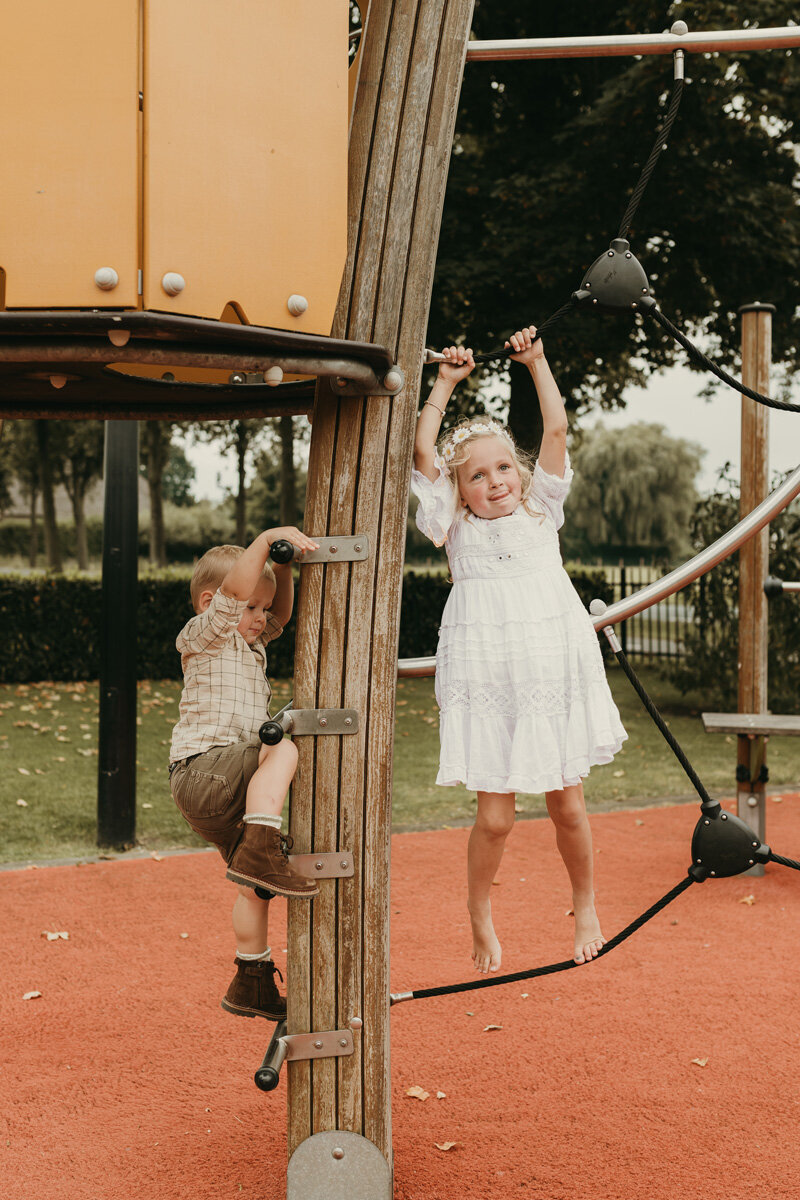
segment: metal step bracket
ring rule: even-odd
[[[335,851],[333,852],[293,854],[289,854],[289,861],[294,869],[308,878],[345,878],[354,876],[354,868],[353,857],[346,852]]]
[[[345,1056],[352,1054],[354,1050],[353,1035],[350,1029],[291,1034],[285,1035],[283,1039],[286,1045],[286,1061],[295,1061]]]
[[[366,391],[364,383],[360,380],[342,375],[330,377],[329,386],[334,393],[341,396],[394,396],[401,392],[405,385],[405,375],[401,368],[395,364],[388,368],[386,372],[376,377],[375,385]]]
[[[307,551],[298,559],[300,566],[315,563],[323,563],[367,560],[369,553],[369,538],[366,534],[353,536],[313,537],[320,547],[314,551]]]
[[[286,733],[291,736],[326,735],[347,735],[357,733],[359,728],[359,715],[356,709],[284,709],[275,717],[264,722],[260,728],[259,735],[262,742],[267,745],[276,745]]]

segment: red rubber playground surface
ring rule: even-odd
[[[694,885],[608,957],[592,965],[521,984],[398,1005],[392,1010],[393,1108],[397,1200],[460,1200],[464,1197],[558,1200],[766,1200],[798,1196],[797,1131],[800,1114],[800,873],[770,864],[763,878],[740,877]],[[68,1200],[134,1198],[282,1200],[285,1194],[285,1080],[269,1095],[252,1084],[273,1026],[226,1015],[218,1005],[233,972],[228,915],[231,889],[213,852],[0,872],[4,946],[2,997],[3,1061],[0,1077],[0,1176],[5,1196]],[[397,835],[393,841],[392,991],[459,981],[471,974],[463,892],[467,829]],[[697,804],[593,816],[600,911],[609,936],[685,877]],[[571,930],[565,880],[548,821],[520,822],[507,850],[495,890],[495,915],[509,972],[568,957]],[[779,855],[800,858],[800,795],[768,800],[768,842]],[[279,964],[285,960],[285,907],[276,901],[272,941]],[[425,1100],[407,1096],[410,1087],[429,1093]]]

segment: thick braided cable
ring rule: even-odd
[[[576,307],[576,301],[571,297],[570,300],[563,305],[544,321],[541,326],[538,326],[533,341],[539,340],[542,336],[568,313]],[[489,352],[474,355],[474,362],[481,363],[498,359],[508,359],[514,352],[513,348],[504,346]]]
[[[411,999],[422,999],[508,984],[555,973],[587,964],[579,964],[572,960],[566,960],[540,967],[501,976],[468,981],[458,984],[421,989],[406,993],[393,994],[389,997],[392,1004]],[[654,904],[605,944],[598,953],[597,958],[604,956],[623,942],[696,881],[688,875]]]
[[[730,375],[706,356],[678,329],[668,319],[657,307],[653,306],[642,310],[666,330],[687,352],[699,365],[742,394],[767,407],[787,411],[800,412],[800,405],[775,400],[751,389]]]
[[[800,871],[800,862],[778,855],[770,850],[769,855],[767,860]]]
[[[616,642],[616,637],[610,637],[607,632],[607,636],[619,664],[634,688],[651,718],[672,750],[699,796],[704,806],[714,807],[718,802],[712,800],[692,765],[677,740],[671,732],[632,668],[625,654]]]
[[[618,238],[627,238],[632,223],[642,197],[666,142],[677,114],[682,95],[684,82],[683,78],[677,78],[675,83],[668,111],[666,117],[633,193],[619,229]]]

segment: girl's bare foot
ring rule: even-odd
[[[602,934],[594,903],[591,901],[584,905],[574,904],[575,929],[574,946],[574,961],[579,964],[585,963],[595,958],[606,941]]]
[[[484,973],[497,971],[501,962],[502,953],[500,944],[495,932],[491,915],[491,903],[487,901],[483,904],[469,907],[470,917],[473,934],[473,950],[471,955],[476,970]]]

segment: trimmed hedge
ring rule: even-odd
[[[3,633],[3,652],[0,658],[0,683],[90,680],[99,678],[100,661],[101,585],[100,579],[69,575],[53,577],[0,574],[0,617]],[[142,679],[178,679],[182,676],[174,639],[192,613],[187,572],[172,571],[140,578],[138,585],[137,675]],[[400,658],[427,656],[435,654],[441,613],[451,587],[446,575],[410,572],[404,577],[399,648]],[[274,677],[290,677],[293,671],[294,643],[294,615],[283,635],[269,646],[269,672]],[[572,580],[586,605],[595,595],[610,601],[610,591],[602,571],[571,571]]]

